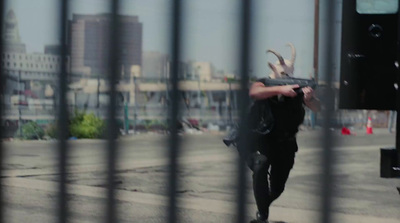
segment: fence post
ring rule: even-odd
[[[177,211],[177,195],[175,191],[179,184],[177,175],[177,171],[179,168],[177,161],[179,153],[179,147],[180,145],[178,135],[178,123],[179,105],[178,100],[179,96],[178,81],[178,77],[180,56],[181,44],[180,40],[181,36],[181,0],[174,0],[172,3],[172,23],[171,31],[172,29],[171,38],[171,67],[170,74],[171,84],[170,93],[167,93],[167,96],[170,96],[168,105],[169,111],[169,128],[170,132],[169,147],[169,168],[168,185],[169,205],[167,211],[168,223],[173,223],[178,222]],[[166,84],[169,82],[166,79]]]
[[[240,111],[240,124],[238,149],[240,154],[238,163],[238,176],[237,181],[238,185],[237,204],[237,223],[241,223],[245,222],[246,212],[246,203],[247,199],[246,194],[246,172],[245,157],[248,155],[246,150],[248,145],[249,133],[247,130],[248,125],[246,121],[247,109],[249,103],[248,98],[248,91],[249,73],[250,55],[251,23],[251,19],[250,12],[252,0],[241,0],[241,11],[239,35],[240,37],[240,51],[239,55],[241,55],[240,60],[240,66],[241,78],[239,103]]]
[[[2,140],[4,136],[3,130],[3,112],[5,107],[4,104],[4,93],[3,95],[5,84],[6,84],[5,79],[6,81],[3,65],[3,63],[0,63],[0,174],[2,173],[3,161],[3,147]],[[4,204],[3,199],[3,188],[2,184],[3,178],[0,177],[0,223],[4,223],[3,204]],[[0,24],[3,24],[4,7],[5,1],[0,1]],[[3,53],[3,39],[0,40],[1,41],[2,41],[0,45],[0,55],[4,54]],[[3,36],[3,29],[0,29],[0,36]]]
[[[58,87],[58,91],[54,91],[54,94],[58,93],[59,100],[57,113],[58,115],[58,124],[59,154],[59,171],[60,175],[59,186],[59,197],[58,222],[63,223],[68,222],[68,213],[67,190],[67,162],[68,152],[66,139],[68,136],[68,109],[66,97],[67,85],[67,40],[67,31],[66,33],[67,26],[68,4],[68,0],[60,0],[60,16],[59,33],[61,41],[61,49],[60,53],[61,63],[59,77]]]

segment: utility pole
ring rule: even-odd
[[[229,103],[228,107],[229,111],[229,125],[232,125],[233,121],[232,120],[232,93],[231,84],[231,80],[228,79],[229,87]]]
[[[318,79],[319,81],[318,72],[319,72],[318,67],[319,59],[318,61],[319,53],[319,0],[315,0],[314,9],[314,53],[313,62],[314,78],[318,86]],[[311,128],[314,129],[315,127],[316,117],[316,113],[312,111],[310,111],[310,116]]]
[[[98,73],[97,78],[97,102],[96,106],[97,110],[99,109],[100,105],[99,97],[100,95],[100,76]]]
[[[199,69],[200,71],[201,67],[199,66],[197,66],[196,69],[196,71],[198,79],[198,102],[200,111],[199,116],[199,121],[198,119],[200,129],[202,125],[202,121],[201,123],[203,112],[202,111],[203,108],[201,96],[201,81]]]
[[[319,0],[315,0],[314,17],[314,56],[313,60],[314,76],[316,83],[318,84],[318,65],[319,59],[318,61],[319,53],[318,55],[319,49]]]

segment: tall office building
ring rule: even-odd
[[[110,39],[110,14],[82,15],[74,14],[69,26],[69,39],[71,62],[71,69],[72,73],[83,74],[88,76],[105,75],[109,74],[109,52],[108,48]],[[119,68],[121,69],[122,79],[128,79],[130,74],[131,67],[135,65],[142,66],[142,25],[137,16],[120,16],[119,21],[120,39],[119,43],[120,55]]]
[[[26,53],[26,49],[25,44],[22,43],[20,37],[19,32],[18,21],[15,14],[13,10],[9,10],[6,14],[4,21],[3,28],[3,35],[4,51],[12,52],[17,53]]]

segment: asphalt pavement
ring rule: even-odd
[[[332,222],[367,223],[372,222],[389,223],[400,222],[400,195],[396,188],[400,186],[400,178],[380,178],[380,148],[395,147],[395,134],[389,132],[385,129],[374,129],[374,134],[368,136],[364,129],[351,129],[352,135],[341,135],[339,129],[331,129],[333,153],[331,161],[334,162],[332,185]],[[189,223],[236,222],[237,180],[237,153],[235,149],[226,147],[222,142],[223,132],[192,132],[180,136],[178,182],[176,190],[179,222]],[[117,140],[115,147],[118,162],[115,183],[117,187],[116,200],[119,222],[128,222],[151,223],[167,222],[168,212],[168,135],[149,133],[125,136]],[[5,222],[18,223],[30,222],[34,223],[53,222],[57,221],[57,194],[59,183],[57,141],[13,141],[3,143],[5,155],[2,174],[2,189],[5,199]],[[321,129],[312,130],[304,128],[298,135],[299,151],[296,155],[296,162],[282,196],[271,205],[270,216],[271,222],[292,223],[320,222],[321,206],[322,153],[324,148],[321,143],[324,139]],[[107,200],[106,196],[107,172],[106,142],[102,140],[69,140],[68,179],[68,198],[70,222],[104,222]],[[256,210],[251,188],[251,172],[247,169],[247,221],[251,220]]]

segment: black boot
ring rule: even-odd
[[[258,212],[256,214],[256,219],[253,220],[249,223],[268,223],[268,213],[269,215],[268,210],[266,214],[262,214]]]

